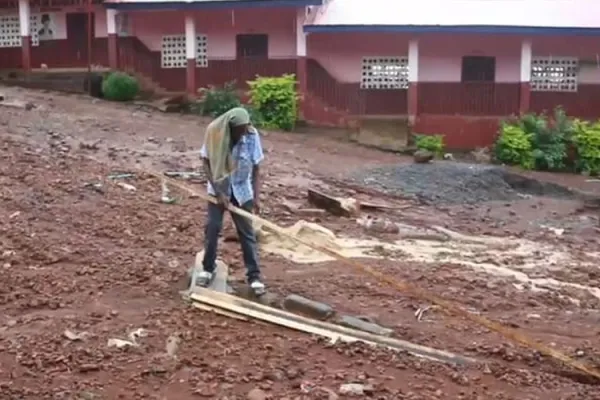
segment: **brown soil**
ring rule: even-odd
[[[255,387],[273,399],[334,399],[341,383],[362,383],[374,386],[370,396],[379,399],[600,399],[600,386],[590,384],[568,368],[460,318],[431,309],[417,322],[413,312],[424,304],[336,262],[299,266],[277,257],[262,255],[265,279],[274,292],[282,294],[293,292],[335,305],[339,310],[370,317],[392,328],[400,338],[482,359],[482,364],[472,367],[447,366],[360,345],[332,345],[302,334],[258,322],[242,322],[188,308],[179,295],[182,279],[201,245],[205,211],[203,202],[171,188],[181,202],[171,205],[160,203],[161,183],[143,173],[130,180],[109,180],[110,173],[132,170],[134,165],[163,171],[189,169],[198,165],[197,152],[203,133],[203,122],[191,116],[165,115],[134,106],[115,105],[86,98],[4,88],[4,94],[35,103],[34,110],[0,108],[0,269],[0,391],[3,399],[246,399]],[[531,337],[590,364],[599,365],[599,300],[588,293],[570,291],[544,292],[517,289],[510,279],[488,276],[460,266],[371,261],[365,262],[403,280],[409,281],[476,312],[516,328]],[[307,186],[314,185],[328,191],[374,199],[375,192],[359,193],[325,179],[365,165],[400,161],[397,155],[362,148],[322,132],[311,134],[269,133],[263,140],[266,151],[264,205],[267,219],[286,225],[298,219],[280,206],[283,199],[304,200]],[[594,220],[574,202],[530,198],[521,202],[437,209],[416,205],[389,218],[417,224],[443,224],[464,233],[511,234],[568,246],[576,256],[599,250],[598,230],[580,224],[582,216]],[[599,271],[574,265],[552,273],[552,277],[597,286]],[[310,218],[341,234],[365,235],[353,220],[328,217]],[[222,243],[220,255],[239,279],[244,275],[237,243]],[[127,339],[128,333],[140,328],[148,330],[137,346],[121,350],[107,345],[109,338]],[[533,222],[551,218],[559,225],[569,221],[574,226],[558,238]],[[580,177],[563,175],[556,179],[582,189],[594,184]],[[119,181],[134,185],[135,192],[119,186]],[[399,201],[379,194],[380,200]],[[79,339],[64,333],[85,334]],[[176,339],[176,349],[166,344]]]

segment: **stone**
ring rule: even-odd
[[[288,311],[303,314],[313,318],[324,320],[330,317],[334,314],[334,310],[330,305],[312,300],[295,294],[291,294],[286,297],[283,302],[283,308]]]
[[[435,155],[431,152],[426,150],[417,150],[413,155],[413,156],[415,163],[428,163],[433,160],[434,156]]]
[[[224,293],[228,293],[228,266],[221,260],[217,258],[216,264],[215,275],[211,284],[208,288],[215,291]],[[203,268],[202,263],[204,256],[204,250],[196,254],[194,267],[191,271],[190,282],[190,290],[196,285],[196,279],[197,275]]]
[[[357,317],[346,315],[342,315],[338,320],[339,324],[347,327],[363,331],[378,335],[385,336],[392,336],[393,330],[389,328],[383,327],[375,323],[366,321],[363,319]]]
[[[369,394],[373,392],[373,386],[356,383],[350,383],[348,384],[342,384],[339,389],[339,393],[343,395],[352,396],[364,396]]]
[[[269,397],[266,392],[265,392],[261,389],[257,388],[253,388],[255,389],[250,390],[247,395],[247,400],[267,400]]]

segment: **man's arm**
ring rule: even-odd
[[[260,137],[260,135],[257,131],[253,134],[256,135],[255,141],[255,145],[253,151],[253,155],[252,159],[253,163],[252,177],[252,181],[254,196],[254,203],[259,205],[260,199],[260,194],[262,183],[262,177],[260,171],[260,165],[264,158],[264,154]]]

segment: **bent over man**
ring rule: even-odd
[[[249,212],[258,212],[260,207],[260,183],[259,166],[264,157],[259,133],[251,126],[248,112],[244,108],[239,107],[230,110],[210,123],[207,129],[203,146],[200,153],[208,180],[208,193],[217,199],[218,204],[208,203],[208,219],[205,230],[205,252],[203,262],[203,270],[198,277],[197,284],[206,287],[212,282],[216,265],[218,238],[222,228],[224,212],[230,203]],[[232,212],[231,214],[241,245],[248,283],[256,295],[265,294],[265,286],[261,280],[256,236],[251,221]]]

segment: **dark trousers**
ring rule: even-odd
[[[247,280],[250,283],[256,280],[260,279],[260,271],[258,261],[258,252],[256,236],[252,224],[250,220],[239,215],[231,213],[231,216],[237,231],[243,254],[243,258],[246,269]],[[224,212],[225,211],[219,204],[208,203],[208,220],[205,229],[205,253],[203,263],[204,270],[212,273],[215,270],[219,235],[222,229]],[[251,212],[253,208],[253,201],[249,201],[240,206],[232,195],[231,204],[246,211]]]

